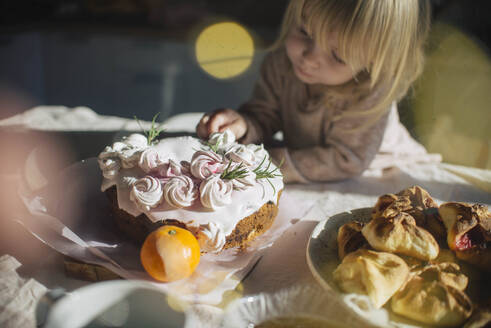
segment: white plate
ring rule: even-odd
[[[338,230],[343,224],[356,220],[362,222],[368,222],[370,219],[372,208],[361,208],[335,215],[320,222],[314,229],[309,239],[306,252],[307,262],[310,269],[316,280],[327,290],[333,290],[345,300],[350,308],[359,315],[374,324],[384,327],[427,327],[414,321],[406,319],[396,315],[384,308],[377,310],[370,303],[359,304],[358,297],[353,294],[344,294],[337,286],[334,282],[332,273],[340,263],[338,256],[337,236]],[[376,321],[372,320],[376,317]]]
[[[342,213],[335,215],[320,222],[314,229],[309,239],[307,246],[307,263],[315,278],[321,285],[327,289],[333,289],[340,292],[333,280],[332,273],[339,264],[338,254],[337,237],[338,229],[346,223],[356,220],[363,222],[368,222],[370,218],[372,208],[362,208]]]

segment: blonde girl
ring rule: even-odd
[[[268,147],[275,163],[284,160],[282,171],[286,182],[298,182],[329,181],[347,178],[358,175],[368,168],[381,146],[387,127],[397,113],[394,103],[405,95],[408,89],[423,69],[423,46],[429,27],[429,6],[426,1],[410,0],[292,0],[287,7],[278,41],[263,62],[260,76],[251,99],[237,110],[221,109],[203,116],[197,127],[197,134],[204,139],[214,132],[230,129],[242,143],[272,143],[274,133],[283,131],[284,145]],[[402,128],[397,117],[396,122]]]

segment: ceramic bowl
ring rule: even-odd
[[[302,317],[322,321],[325,327],[368,327],[367,322],[352,313],[343,300],[338,297],[336,293],[324,290],[317,285],[298,285],[273,293],[263,293],[256,295],[239,299],[231,303],[226,309],[222,318],[221,324],[221,328],[242,327],[252,328],[269,320],[280,318],[295,318]]]
[[[143,281],[119,280],[95,283],[68,293],[60,293],[59,289],[53,303],[49,304],[50,292],[37,305],[37,323],[39,327],[54,328],[70,328],[89,327],[93,328],[110,327],[165,327],[181,328],[185,326],[185,314],[172,308],[169,301],[169,296],[151,284]]]

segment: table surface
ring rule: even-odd
[[[395,167],[387,170],[367,172],[360,177],[337,182],[302,185],[287,185],[285,190],[299,202],[314,202],[312,209],[284,233],[266,252],[254,268],[241,283],[232,298],[264,292],[273,292],[298,283],[316,283],[306,263],[306,245],[312,231],[319,221],[338,213],[358,208],[373,206],[380,195],[387,193],[394,193],[413,185],[418,185],[427,190],[437,202],[459,201],[491,205],[491,171],[439,163],[413,164],[405,166]],[[9,219],[15,219],[15,212],[0,212],[2,224],[0,243],[0,254],[9,254],[17,258],[23,265],[18,271],[21,276],[35,279],[48,288],[62,287],[69,291],[86,285],[90,282],[69,278],[64,274],[63,256],[36,239],[19,224]],[[0,176],[2,184],[11,180],[14,172],[4,170]],[[19,162],[26,158],[24,153],[24,157],[20,156]],[[59,162],[60,166],[68,164],[65,162]],[[26,147],[30,152],[35,147]]]

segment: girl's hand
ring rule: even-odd
[[[197,134],[200,138],[204,139],[208,138],[210,134],[217,132],[222,132],[228,129],[232,131],[237,139],[239,139],[244,136],[247,131],[247,126],[246,122],[241,114],[234,110],[230,109],[220,109],[211,113],[205,114],[201,119],[196,128]]]

